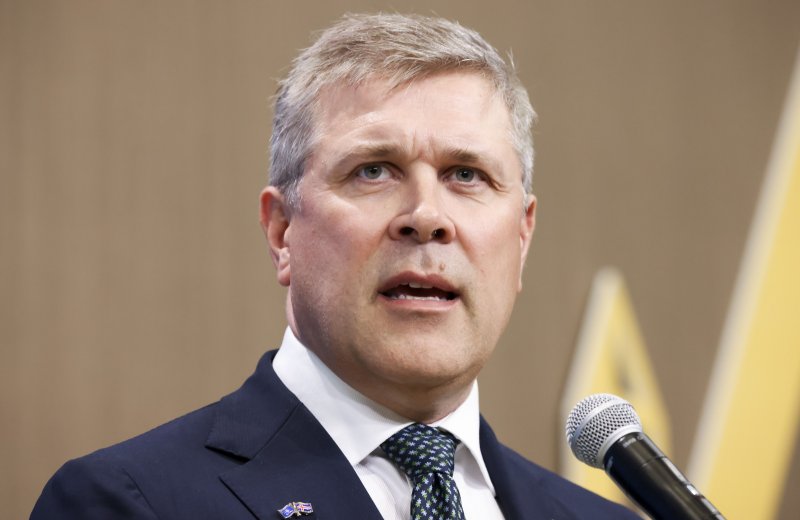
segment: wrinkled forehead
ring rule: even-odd
[[[440,80],[449,78],[460,79],[477,79],[487,92],[485,109],[489,110],[490,106],[499,106],[508,122],[508,139],[513,142],[513,131],[511,121],[511,113],[503,95],[487,75],[479,71],[467,69],[446,69],[425,74],[420,74],[412,78],[400,81],[395,75],[375,74],[358,81],[347,80],[329,83],[320,87],[311,106],[312,144],[316,141],[325,121],[355,115],[348,112],[348,108],[358,106],[360,110],[380,108],[384,104],[400,97],[422,85],[433,83],[429,80]]]
[[[316,93],[317,102],[325,94],[338,89],[357,88],[368,85],[374,88],[379,88],[386,95],[399,90],[406,89],[418,83],[435,77],[446,76],[465,76],[478,78],[484,81],[487,87],[492,93],[497,94],[502,90],[490,74],[483,69],[466,67],[448,67],[425,69],[409,71],[404,68],[396,71],[378,72],[366,75],[333,75],[328,79],[318,82],[312,90]]]

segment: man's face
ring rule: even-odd
[[[484,78],[472,73],[444,73],[390,90],[380,78],[357,86],[332,87],[322,93],[316,117],[318,137],[299,187],[300,207],[290,213],[273,187],[262,194],[262,216],[278,269],[279,282],[289,286],[289,321],[297,337],[343,380],[366,395],[402,413],[406,408],[397,401],[408,395],[452,395],[461,400],[495,346],[509,318],[521,281],[521,271],[533,229],[535,202],[523,192],[520,163],[510,140],[510,119],[504,103]]]

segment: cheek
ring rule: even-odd
[[[360,272],[367,267],[370,258],[374,253],[380,240],[381,234],[375,221],[367,213],[342,210],[340,207],[337,211],[329,211],[316,213],[305,220],[304,224],[294,236],[293,260],[301,265],[305,275],[322,283],[339,283],[350,278],[359,276]]]
[[[475,250],[484,260],[489,262],[489,268],[493,271],[499,272],[507,268],[509,262],[515,259],[518,263],[521,250],[521,245],[519,229],[519,220],[507,215],[493,215],[489,214],[482,218],[472,217],[473,225],[462,230],[462,237],[466,247]]]
[[[512,303],[518,292],[521,269],[521,248],[519,234],[519,219],[505,218],[493,220],[485,219],[480,226],[475,226],[464,239],[465,248],[471,253],[481,278],[480,282],[488,304],[497,311],[506,306],[510,300]]]

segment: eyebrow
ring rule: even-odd
[[[481,162],[482,157],[486,161],[486,157],[466,148],[457,147],[455,148],[449,148],[445,150],[443,155],[455,161],[470,164],[475,164]]]
[[[402,153],[402,147],[396,145],[391,143],[376,143],[374,144],[367,144],[359,145],[348,151],[347,155],[353,157],[370,157],[383,158],[398,155]]]
[[[504,170],[502,162],[493,157],[488,153],[483,153],[464,147],[454,146],[445,148],[436,154],[453,162],[460,163],[466,166],[477,166],[482,165],[495,172],[500,172]],[[360,144],[347,151],[345,156],[337,163],[342,163],[354,159],[383,159],[405,154],[404,147],[390,142],[377,142]]]
[[[349,149],[340,152],[336,158],[330,163],[334,171],[342,170],[350,164],[358,161],[375,160],[381,160],[392,157],[401,152],[401,149],[396,144],[388,143],[371,143],[359,144]]]
[[[498,174],[504,170],[502,162],[498,160],[489,153],[481,153],[462,147],[452,147],[445,150],[443,155],[456,162],[462,163],[466,165],[484,165],[494,172]]]
[[[403,154],[403,147],[391,143],[376,143],[359,145],[349,151],[347,155],[359,157],[386,157]],[[451,147],[444,150],[441,154],[437,154],[458,162],[468,163],[472,164],[484,162],[488,162],[492,164],[497,164],[494,160],[484,155],[464,147]]]

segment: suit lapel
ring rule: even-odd
[[[501,445],[486,421],[481,416],[480,433],[481,451],[488,471],[496,492],[498,504],[505,518],[517,520],[565,520],[572,519],[573,515],[565,511],[559,502],[547,492],[540,476],[527,468],[518,467],[512,458],[513,452],[508,448]]]
[[[330,519],[349,518],[368,519],[380,519],[380,515],[355,472],[333,441],[305,407],[298,406],[280,430],[264,448],[249,462],[221,475],[222,480],[259,519],[272,519],[279,518],[276,511],[289,502],[298,501],[311,503],[316,513],[309,518]]]
[[[352,467],[331,438],[314,417],[278,379],[271,365],[274,351],[263,357],[255,373],[238,391],[222,400],[214,426],[207,442],[207,447],[226,452],[246,460],[243,464],[223,473],[220,477],[223,482],[258,519],[281,519],[277,511],[290,502],[309,502],[315,513],[306,517],[326,520],[345,518],[371,519],[380,520],[381,516]]]

